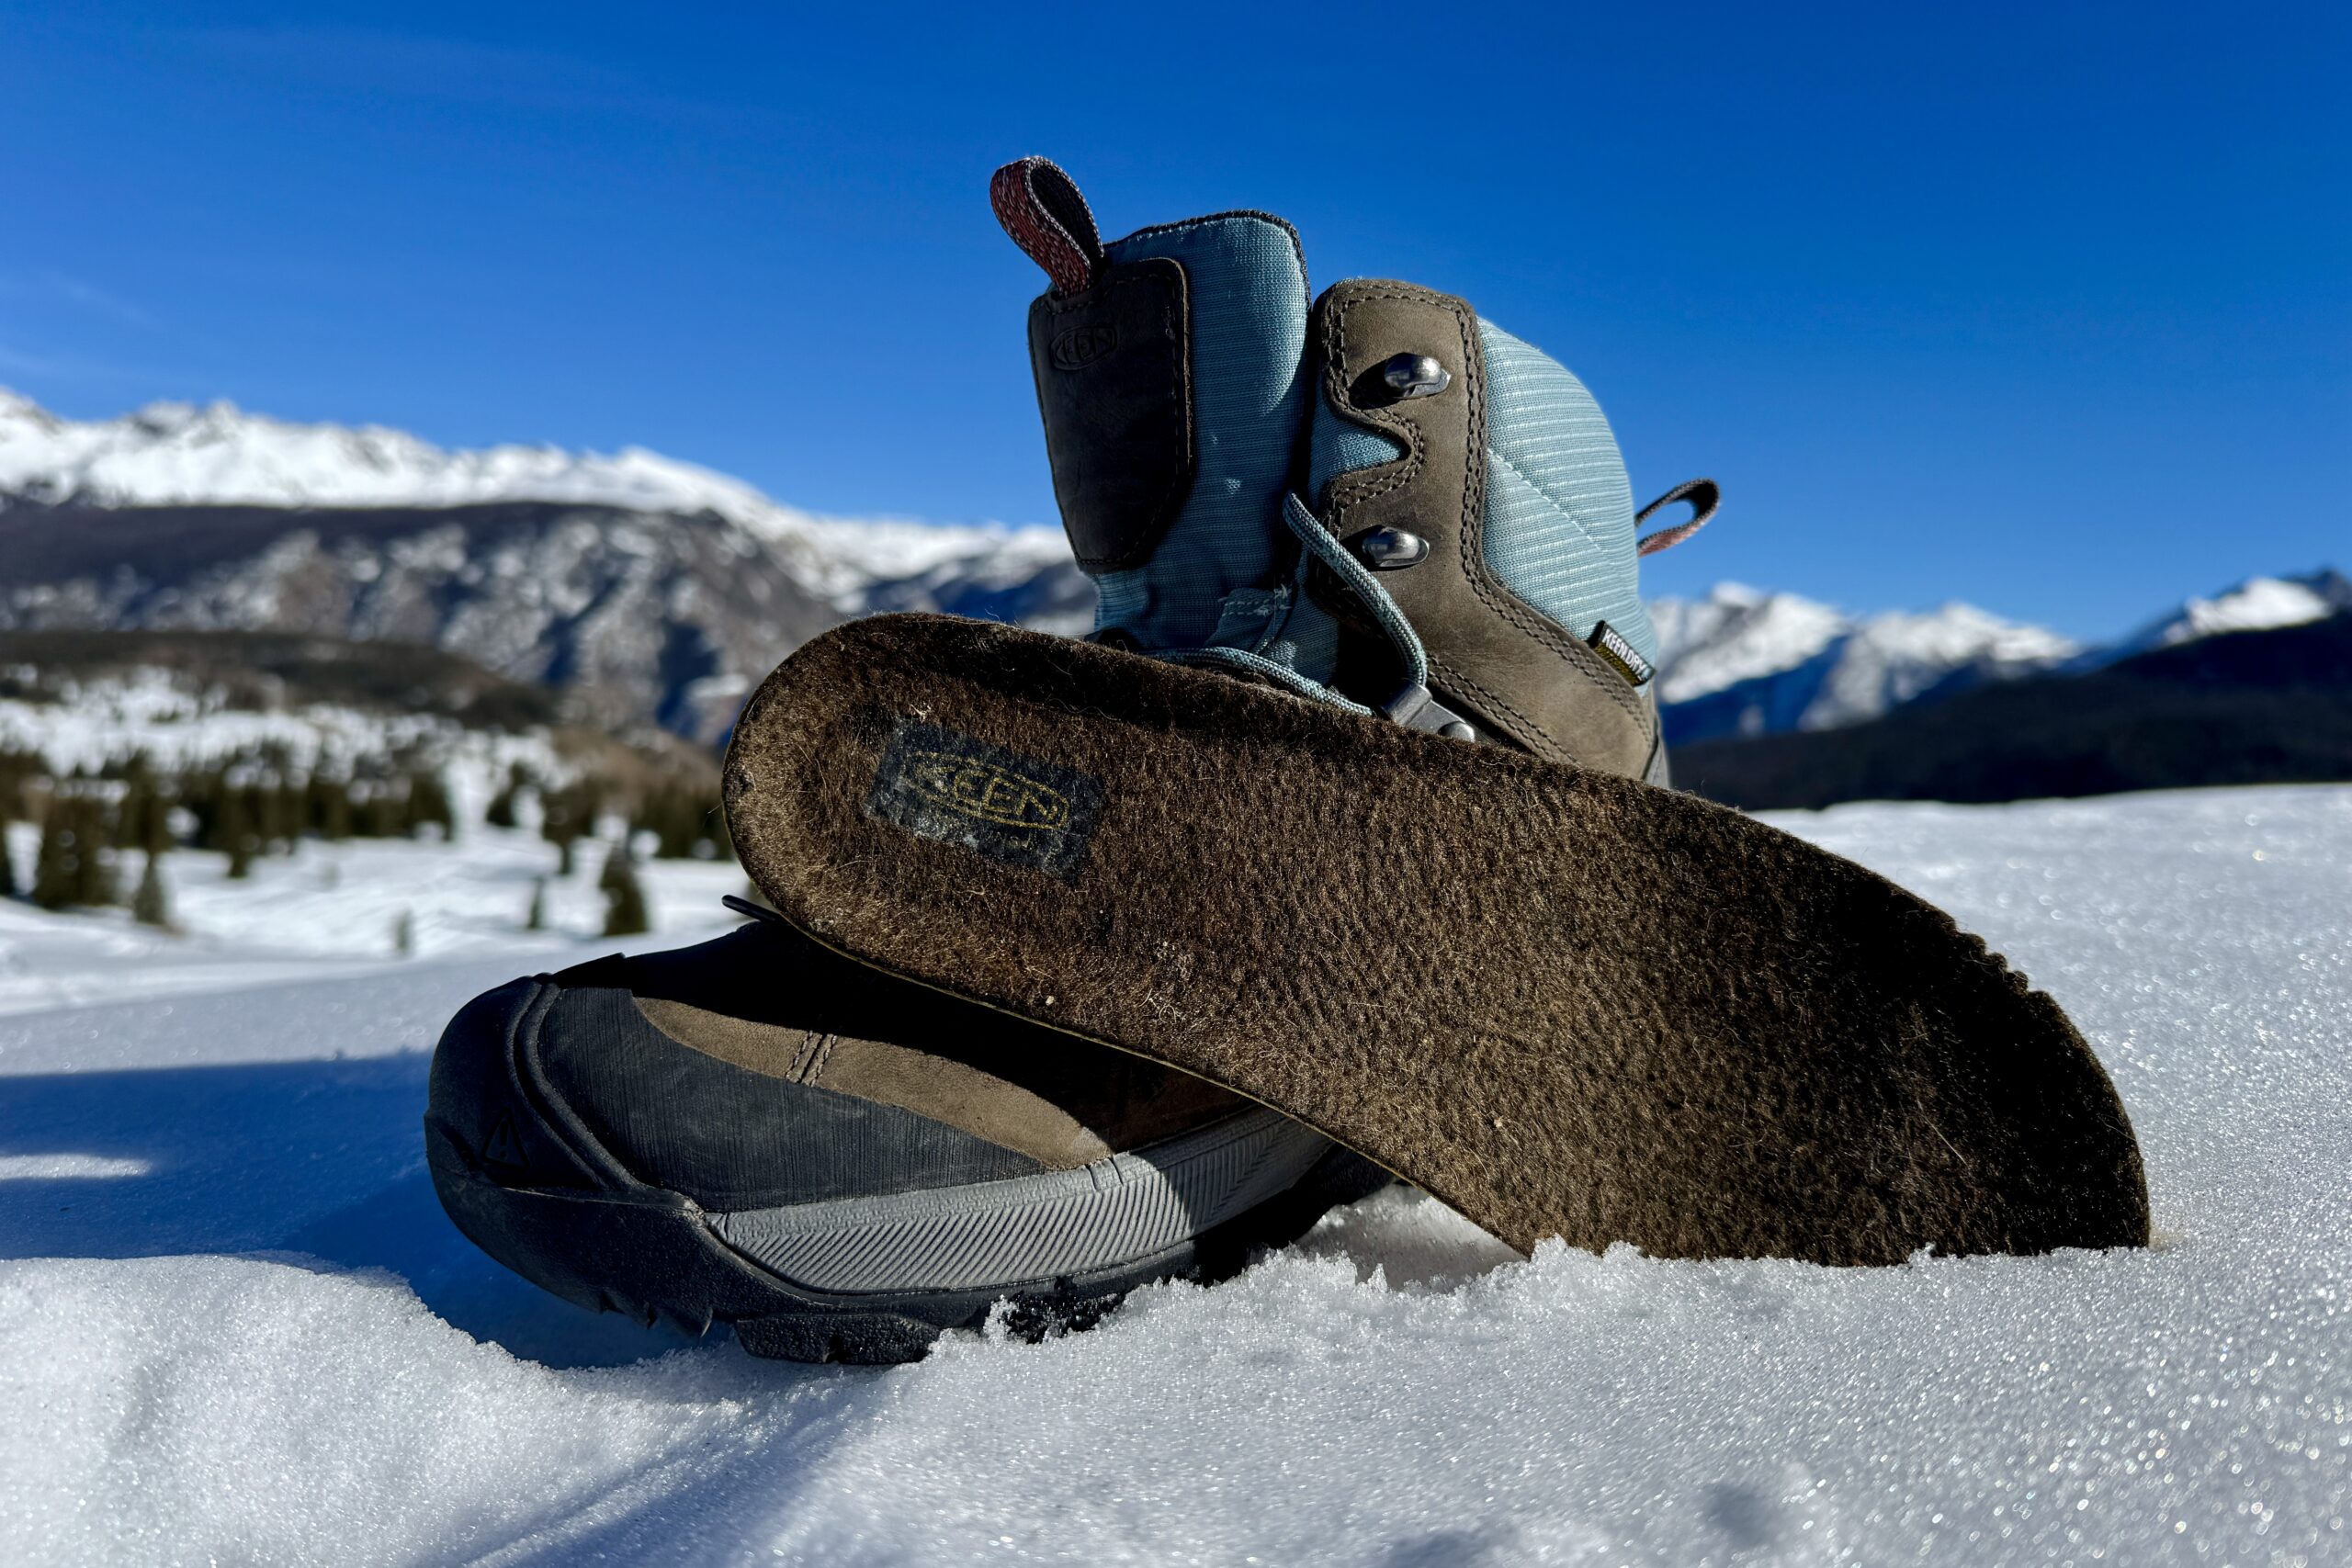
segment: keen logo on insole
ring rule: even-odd
[[[1083,862],[1103,796],[1097,779],[1054,762],[1030,758],[963,734],[909,719],[899,720],[884,747],[865,807],[871,815],[920,835],[1072,882]]]

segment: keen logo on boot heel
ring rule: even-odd
[[[954,731],[903,719],[894,728],[880,759],[865,807],[871,815],[919,834],[1074,883],[1084,858],[1103,795],[1100,781],[1069,768],[1027,757]]]
[[[1645,684],[1653,676],[1654,669],[1630,641],[1606,622],[1598,623],[1588,645],[1636,687]]]

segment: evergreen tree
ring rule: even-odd
[[[173,814],[177,808],[176,795],[159,786],[151,786],[148,791],[139,836],[135,839],[126,836],[121,841],[126,848],[135,846],[152,854],[163,853],[176,846],[176,838],[172,826]]]
[[[485,809],[484,820],[487,825],[503,829],[514,829],[517,825],[517,802],[521,783],[519,771],[511,772],[507,784],[493,795]]]
[[[117,903],[118,895],[110,853],[113,844],[104,801],[94,794],[80,800],[74,824],[77,840],[87,851],[78,856],[76,902],[87,907],[100,907]]]
[[[227,877],[242,880],[249,876],[257,836],[254,829],[246,789],[224,782],[219,801],[215,832],[220,849],[228,854]]]
[[[255,818],[263,852],[289,852],[300,836],[301,820],[300,797],[280,779],[274,777],[255,788]]]
[[[151,785],[144,780],[135,779],[127,783],[125,790],[116,807],[116,841],[126,847],[143,847],[147,841],[150,818],[158,812]]]
[[[454,841],[457,835],[454,810],[446,787],[438,773],[428,769],[419,769],[410,774],[407,796],[407,831],[413,836],[425,827],[437,827],[445,841]]]
[[[648,793],[631,821],[632,831],[650,832],[656,840],[654,853],[658,858],[677,859],[693,857],[705,836],[701,801],[695,792],[685,785],[664,784]]]
[[[604,936],[616,937],[644,933],[651,930],[646,898],[626,842],[616,846],[608,855],[598,885],[605,896],[607,907]]]
[[[72,901],[74,879],[74,845],[62,798],[52,797],[42,820],[31,894],[32,902],[45,909],[65,908]]]
[[[102,906],[115,901],[113,876],[106,859],[107,840],[105,815],[100,802],[85,794],[60,794],[51,797],[44,820],[34,880],[33,901],[46,909]]]
[[[220,773],[215,769],[200,773],[184,773],[177,782],[177,804],[190,813],[195,824],[191,841],[198,848],[224,852],[228,846],[222,829],[223,786]]]
[[[307,786],[309,821],[311,829],[327,841],[338,841],[350,838],[352,830],[352,807],[349,781],[313,773]]]
[[[561,848],[594,832],[604,806],[603,793],[594,780],[582,780],[558,790],[540,789],[540,836]],[[572,862],[567,857],[563,875],[571,874]]]
[[[407,809],[405,801],[386,780],[369,780],[360,800],[354,830],[358,836],[381,839],[399,836],[406,830]]]
[[[151,848],[146,852],[142,874],[132,899],[131,909],[133,919],[141,924],[160,929],[170,929],[171,923],[167,894],[160,871],[161,852]]]

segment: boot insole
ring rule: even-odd
[[[986,623],[899,615],[849,624],[803,647],[762,685],[739,720],[725,767],[725,803],[738,854],[777,910],[820,942],[886,972],[1193,1073],[1283,1111],[1420,1186],[1523,1252],[1551,1235],[1590,1249],[1624,1240],[1657,1257],[1781,1256],[1839,1264],[1892,1264],[1923,1248],[1951,1254],[2144,1245],[2149,1224],[2139,1148],[2112,1083],[2058,1006],[1934,908],[1867,870],[1744,816],[1687,795],[1354,716],[1225,676]]]

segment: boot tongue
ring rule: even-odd
[[[1269,589],[1267,614],[1274,614],[1295,547],[1280,513],[1308,402],[1305,357],[1309,297],[1298,236],[1281,220],[1255,212],[1227,213],[1143,230],[1097,249],[1091,215],[1069,176],[1041,158],[1007,165],[991,183],[992,202],[1009,233],[1046,272],[1054,287],[1031,308],[1031,350],[1058,501],[1079,560],[1100,589],[1099,627],[1148,649],[1193,649],[1218,639],[1220,621],[1252,614],[1253,590]]]

